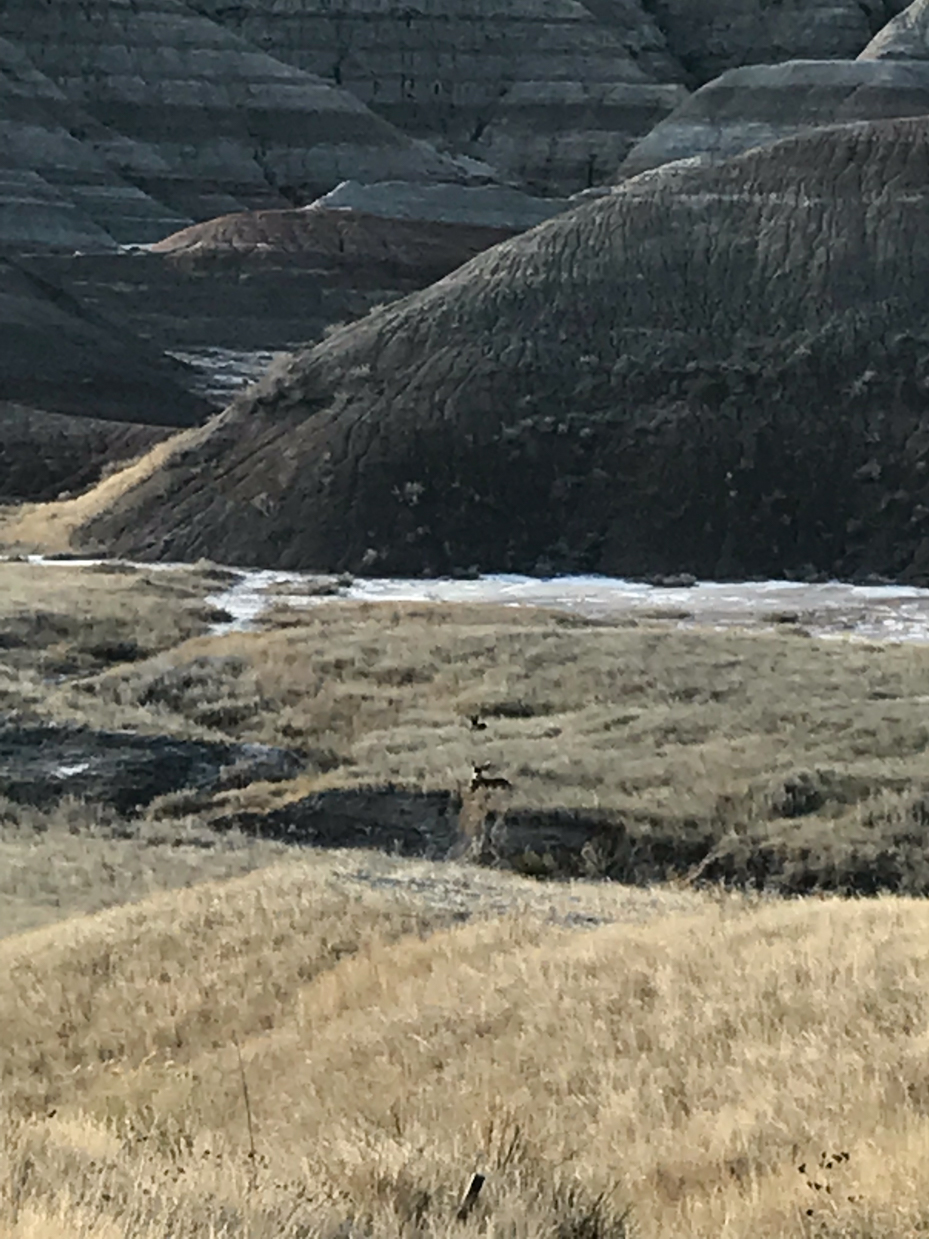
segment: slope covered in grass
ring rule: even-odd
[[[161,728],[188,735],[219,727],[232,738],[301,748],[308,766],[298,781],[223,793],[203,812],[262,832],[267,811],[290,811],[299,836],[299,799],[339,788],[398,785],[411,791],[466,793],[473,763],[486,764],[513,785],[481,807],[522,831],[526,850],[545,853],[554,838],[555,869],[640,880],[704,865],[703,875],[801,892],[814,886],[869,891],[884,888],[920,893],[929,887],[926,859],[926,701],[929,696],[929,657],[925,648],[810,639],[796,623],[771,632],[688,631],[666,621],[599,623],[529,609],[323,602],[266,632],[197,638],[149,659],[89,678],[50,697],[50,709],[81,720],[158,718]],[[482,716],[485,730],[471,730],[470,715]]]
[[[16,1099],[0,1141],[0,1228],[17,1239],[48,1234],[179,1237],[443,1236],[452,1232],[527,1236],[621,1236],[627,1207],[637,1234],[769,1239],[811,1234],[893,1237],[917,1233],[926,1222],[927,1144],[925,1029],[929,1013],[929,908],[916,901],[704,902],[639,925],[611,925],[585,933],[524,915],[446,928],[385,893],[354,899],[311,882],[300,866],[196,890],[11,940],[0,948],[9,1033],[2,1048],[7,1095]],[[489,1176],[480,1205],[463,1229],[453,1223],[459,1195],[474,1169]],[[240,1039],[256,1157],[249,1157],[250,1138],[234,1039]]]

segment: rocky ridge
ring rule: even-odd
[[[460,565],[533,572],[580,570],[632,575],[685,570],[711,577],[822,571],[846,577],[868,571],[920,581],[929,577],[929,446],[923,428],[929,342],[918,326],[928,307],[929,248],[923,223],[929,202],[929,119],[823,129],[712,167],[672,165],[633,179],[612,193],[488,251],[425,291],[386,308],[276,369],[148,480],[128,492],[80,536],[132,557],[215,560],[390,574],[443,573]]]
[[[848,122],[925,115],[929,112],[929,63],[903,60],[805,61],[731,69],[697,91],[638,142],[619,169],[621,179],[684,157],[717,163],[757,146],[766,145],[819,127]]]

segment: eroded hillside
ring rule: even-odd
[[[711,168],[675,166],[635,179],[613,193],[487,252],[427,290],[372,315],[280,367],[156,471],[80,527],[76,539],[147,559],[210,556],[223,561],[395,573],[438,573],[462,566],[527,571],[593,570],[622,575],[686,570],[713,577],[796,571],[845,575],[870,571],[922,580],[927,561],[922,375],[928,353],[918,325],[926,297],[924,216],[929,122],[916,120],[822,130]]]

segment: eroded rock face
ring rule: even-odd
[[[125,813],[152,802],[156,797],[187,789],[204,792],[215,791],[225,786],[242,786],[253,779],[278,780],[294,777],[303,764],[298,756],[285,750],[262,745],[183,740],[175,737],[99,731],[83,728],[40,724],[21,726],[10,724],[0,727],[0,794],[19,803],[46,806],[67,795],[109,805]]]
[[[719,162],[757,146],[770,144],[823,125],[929,114],[929,62],[863,61],[797,61],[779,65],[764,65],[732,70],[697,91],[635,146],[620,168],[621,179],[678,159],[695,158],[705,162]]]
[[[873,38],[862,52],[860,58],[864,60],[906,59],[929,60],[929,4],[924,0],[915,0],[906,9],[892,20]]]
[[[109,172],[111,192],[125,182],[167,209],[175,221],[209,218],[228,210],[289,205],[295,199],[308,201],[346,177],[423,179],[462,176],[453,163],[425,144],[416,144],[369,111],[354,96],[250,46],[222,27],[193,12],[180,0],[91,0],[76,6],[61,0],[37,6],[30,0],[7,0],[0,11],[0,35],[24,55],[39,77],[19,82],[26,110],[47,93],[48,80],[78,113],[67,129],[75,149],[71,161],[91,158]],[[104,231],[122,241],[150,240],[150,230],[142,227],[130,237],[117,209]],[[68,178],[69,155],[49,153],[65,184],[86,183],[88,172],[81,166]],[[91,218],[99,214],[106,180],[104,172]],[[22,146],[28,115],[15,120]],[[59,146],[68,145],[64,133],[54,130]],[[81,115],[91,118],[85,141]]]
[[[231,6],[220,0],[196,0],[196,9],[235,30],[258,47],[346,89],[400,130],[483,160],[537,193],[560,194],[609,180],[633,141],[678,103],[684,94],[682,68],[667,50],[663,33],[640,0],[580,5],[568,0],[501,0],[490,7],[475,0],[416,7],[370,0],[299,0],[285,7],[254,0]]]
[[[121,499],[81,535],[101,539],[118,554],[418,575],[476,563],[486,570],[592,570],[621,575],[687,571],[706,577],[773,575],[808,567],[847,578],[868,571],[915,580],[929,579],[929,337],[920,326],[929,308],[929,119],[823,129],[714,167],[665,167],[480,256],[442,281],[362,321],[272,372],[165,468]]]
[[[854,59],[881,28],[906,7],[906,0],[780,0],[779,4],[763,0],[711,0],[702,4],[694,0],[654,0],[648,6],[667,39],[667,45],[698,86],[728,70],[743,65],[775,63],[793,59]]]

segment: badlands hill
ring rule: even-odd
[[[905,0],[791,0],[773,5],[763,0],[625,0],[621,3],[513,0],[489,8],[476,0],[438,0],[426,6],[378,0],[302,0],[285,6],[254,0],[231,5],[222,0],[196,0],[195,7],[275,56],[345,88],[399,129],[488,161],[504,177],[515,177],[537,191],[569,192],[608,180],[632,143],[682,100],[686,88],[702,84],[730,67],[798,58],[855,58],[883,25],[905,8]]]
[[[929,114],[929,62],[913,60],[857,60],[806,60],[738,68],[726,72],[691,95],[635,145],[619,169],[621,179],[681,158],[693,158],[716,163],[758,146],[767,145],[818,127],[834,124],[924,115]]]
[[[78,536],[122,554],[411,574],[467,567],[516,571],[587,570],[629,574],[685,570],[705,575],[877,572],[924,580],[929,572],[929,440],[923,428],[929,367],[929,341],[919,326],[929,298],[929,119],[822,129],[713,167],[673,165],[633,179],[610,194],[492,249],[428,289],[378,312],[282,365],[205,429],[183,435],[167,465],[142,472]]]
[[[59,0],[37,6],[29,0],[7,0],[0,9],[0,98],[5,104],[0,132],[0,168],[33,194],[69,207],[75,246],[93,240],[97,246],[157,240],[183,223],[246,207],[278,207],[312,199],[344,178],[456,179],[462,175],[452,160],[400,133],[347,92],[272,57],[191,10],[180,0],[92,0],[75,6]],[[67,212],[60,216],[58,236],[46,225],[45,243],[70,244]],[[5,211],[0,210],[0,244],[18,242],[15,231],[4,236]]]

